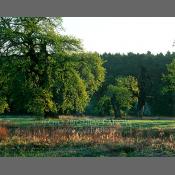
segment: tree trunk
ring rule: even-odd
[[[139,118],[140,117],[142,118],[144,114],[144,109],[146,101],[146,98],[147,96],[150,92],[152,85],[151,79],[147,72],[146,68],[143,66],[141,66],[140,69],[140,74],[138,78],[138,82],[139,92],[140,90],[138,98],[137,112]]]
[[[140,106],[140,108],[138,110],[138,117],[141,118],[143,117],[144,111],[144,105]]]
[[[121,112],[119,106],[119,104],[118,106],[115,100],[115,99],[114,95],[111,99],[111,102],[113,107],[115,118],[116,119],[121,118]]]
[[[142,118],[144,114],[145,98],[144,96],[140,96],[140,98],[138,100],[137,111],[139,119],[140,118]]]

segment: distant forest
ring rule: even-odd
[[[20,114],[35,115],[45,117],[64,115],[84,115],[107,116],[115,116],[115,118],[122,118],[123,116],[130,115],[141,117],[145,115],[153,116],[157,115],[170,116],[175,115],[175,53],[170,53],[153,55],[150,51],[145,54],[136,54],[132,53],[124,54],[115,54],[105,53],[101,55],[96,52],[87,52],[83,47],[80,39],[70,36],[61,34],[62,28],[62,18],[58,17],[0,17],[0,110],[0,114]]]
[[[141,75],[141,69],[144,69],[144,72],[147,78],[145,81],[145,89],[146,102],[144,111],[144,115],[164,115],[168,116],[175,115],[175,108],[174,104],[175,98],[172,93],[168,93],[164,94],[162,92],[162,87],[164,86],[164,82],[162,80],[162,75],[167,73],[167,64],[170,64],[175,57],[175,53],[168,52],[165,54],[160,53],[156,55],[152,54],[151,52],[147,52],[147,54],[137,54],[133,53],[123,54],[115,53],[117,54],[105,53],[101,56],[105,62],[104,66],[106,70],[106,74],[105,81],[100,89],[96,92],[91,101],[89,106],[87,108],[86,113],[90,115],[111,115],[111,108],[110,104],[105,104],[102,108],[99,103],[102,95],[106,93],[107,87],[110,84],[114,84],[116,77],[132,75],[138,79]],[[137,105],[135,105],[129,112],[130,115],[135,115]]]

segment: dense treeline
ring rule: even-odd
[[[58,17],[0,17],[0,113],[21,114],[32,114],[40,116],[46,116],[64,114],[83,114],[103,116],[106,115],[112,115],[118,118],[124,115],[137,115],[141,117],[144,115],[175,115],[175,61],[172,59],[175,58],[175,53],[170,53],[153,55],[150,51],[145,54],[136,54],[132,53],[124,54],[110,54],[105,53],[101,56],[97,53],[85,52],[81,44],[80,40],[73,37],[61,34],[62,26],[62,19]]]
[[[106,93],[108,85],[115,84],[116,77],[124,76],[124,77],[129,75],[134,77],[138,80],[138,84],[144,88],[142,97],[144,98],[145,102],[144,115],[175,115],[174,98],[172,93],[162,93],[162,88],[164,87],[164,83],[162,79],[163,74],[167,74],[167,65],[170,64],[175,57],[175,53],[168,52],[165,54],[160,53],[156,55],[151,54],[151,52],[147,52],[147,54],[133,54],[135,53],[121,54],[117,53],[117,54],[104,53],[102,56],[105,62],[106,74],[105,83],[104,81],[103,85],[95,95],[87,109],[87,113],[94,115],[110,115],[113,113],[113,109],[111,112],[111,104],[107,103],[100,105],[103,101],[102,96]],[[136,115],[138,109],[139,95],[138,97],[138,101],[129,112],[131,114]],[[141,87],[138,88],[141,90]]]

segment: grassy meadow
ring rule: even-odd
[[[132,120],[121,120],[90,118],[86,117],[82,118],[75,118],[65,117],[57,119],[39,119],[31,117],[9,116],[2,116],[0,119],[0,156],[3,157],[76,157],[96,157],[105,156],[109,157],[113,156],[126,157],[146,157],[175,156],[175,120]]]
[[[116,37],[118,26],[112,35],[111,30],[117,24],[117,20],[111,23],[110,31],[99,28],[98,33],[107,31],[106,36],[111,33],[111,39],[106,42],[103,33],[99,40],[94,33],[99,26],[98,21],[87,26],[94,30],[88,30],[90,32],[87,36],[87,31],[83,31],[88,38],[93,37],[93,50],[86,48],[84,44],[85,38],[81,38],[79,30],[77,30],[77,34],[70,35],[65,31],[62,17],[18,17],[0,17],[0,29],[1,33],[0,38],[0,157],[104,157],[152,157],[175,156],[175,52],[167,50],[170,45],[165,46],[166,51],[161,47],[148,45],[149,50],[145,52],[145,48],[137,42],[137,39],[131,42],[135,48],[124,46],[115,50],[107,50],[113,48],[109,44],[119,41]],[[103,38],[107,45],[99,50],[94,47]],[[125,42],[126,33],[125,29],[130,30],[125,27],[123,35],[119,30],[120,35],[125,44],[128,39]],[[77,25],[72,17],[71,29]],[[83,19],[87,25],[92,20]],[[147,32],[154,31],[151,22],[151,26]],[[159,48],[156,53],[151,49]],[[139,27],[137,33],[141,31]],[[144,24],[143,20],[140,21]]]

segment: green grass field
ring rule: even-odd
[[[32,117],[13,117],[5,116],[0,118],[0,121],[7,121],[12,123],[12,126],[26,127],[35,126],[39,126],[48,127],[46,126],[57,127],[62,126],[66,124],[69,124],[70,126],[78,128],[83,127],[103,127],[114,126],[115,124],[119,124],[124,128],[131,128],[150,129],[171,129],[175,128],[175,120],[123,120],[103,119],[91,119],[87,118],[67,119],[39,119]]]
[[[115,156],[142,157],[159,156],[175,156],[175,120],[122,120],[100,119],[81,118],[71,119],[40,119],[28,117],[20,117],[4,116],[0,118],[0,157],[12,157],[16,156],[33,157],[83,157]]]

